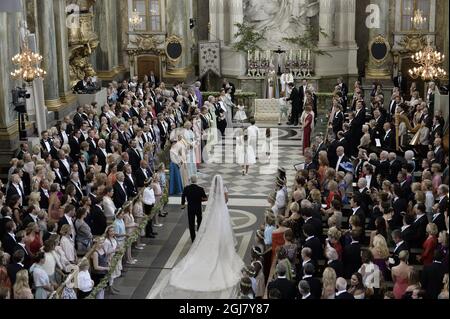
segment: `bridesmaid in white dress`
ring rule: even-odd
[[[248,142],[248,136],[244,133],[243,129],[239,129],[236,138],[236,157],[237,162],[242,168],[242,175],[248,175],[248,171],[250,166],[256,163],[256,158],[254,150],[252,146]]]
[[[195,138],[195,134],[192,129],[192,123],[188,121],[186,121],[184,125],[184,139],[187,143],[187,147],[186,151],[187,155],[187,159],[186,163],[187,167],[188,179],[190,180],[191,176],[196,175],[197,171],[196,166],[196,161],[195,146],[196,142]]]

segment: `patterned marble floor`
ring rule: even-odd
[[[293,165],[302,161],[301,150],[301,133],[299,128],[293,128],[268,124],[257,124],[264,135],[265,127],[271,127],[278,130],[278,153],[272,154],[270,163],[262,161],[253,166],[247,176],[242,176],[239,165],[231,162],[232,154],[222,155],[219,162],[200,166],[199,175],[199,183],[208,191],[213,175],[221,174],[229,192],[230,197],[228,205],[238,243],[237,250],[241,257],[247,262],[249,261],[249,252],[254,240],[254,232],[263,221],[267,195],[274,189],[276,169],[280,166],[286,169],[289,177],[294,170]],[[120,290],[120,294],[116,295],[107,294],[105,298],[116,299],[137,299],[152,298],[152,288],[185,256],[191,245],[189,234],[186,212],[180,209],[180,196],[170,197],[168,206],[169,216],[160,220],[165,225],[161,228],[154,228],[159,233],[156,239],[143,239],[147,246],[142,250],[133,250],[133,256],[139,261],[133,265],[124,265],[125,272],[122,277],[115,280],[114,286]],[[214,150],[218,153],[223,146],[217,145]]]

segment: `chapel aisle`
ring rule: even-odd
[[[256,123],[260,130],[260,134],[264,135],[267,127],[271,127],[272,131],[278,136],[277,141],[278,152],[271,154],[270,162],[258,163],[251,167],[248,175],[243,176],[239,165],[233,162],[231,152],[223,152],[220,157],[220,149],[224,150],[225,142],[214,147],[216,163],[202,164],[199,170],[199,183],[208,193],[211,180],[217,173],[222,176],[229,193],[229,201],[228,205],[234,229],[238,243],[237,248],[239,254],[247,263],[250,258],[250,251],[253,244],[255,231],[264,221],[264,210],[268,206],[267,196],[274,189],[277,167],[285,167],[288,178],[288,187],[292,186],[292,178],[295,174],[294,165],[303,161],[301,154],[301,130],[297,128],[268,124]],[[124,265],[126,271],[121,278],[115,280],[114,286],[120,290],[119,295],[106,295],[105,298],[118,299],[137,299],[152,298],[152,289],[177,263],[189,250],[191,243],[188,229],[187,212],[180,209],[180,196],[172,196],[167,207],[168,216],[159,220],[165,225],[161,228],[153,228],[158,234],[155,239],[146,239],[142,240],[148,245],[142,250],[133,250],[133,257],[139,260],[135,265]]]

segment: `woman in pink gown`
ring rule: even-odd
[[[303,153],[305,149],[306,148],[310,147],[310,143],[313,126],[314,119],[314,115],[312,111],[312,109],[310,105],[305,105],[305,110],[302,115],[301,120],[302,118],[303,134]]]
[[[409,275],[413,268],[407,264],[408,258],[409,260],[409,255],[408,251],[402,251],[399,253],[400,265],[393,267],[391,271],[394,284],[393,292],[396,299],[401,299],[409,285],[409,280],[408,282]]]

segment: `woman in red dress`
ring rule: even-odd
[[[424,243],[423,244],[423,250],[422,254],[417,256],[418,261],[422,262],[424,266],[432,264],[435,250],[437,246],[438,242],[437,238],[438,230],[437,226],[433,223],[429,223],[426,228],[426,233],[427,231],[428,236]]]
[[[314,120],[314,114],[310,105],[306,105],[303,113],[301,117],[301,120],[303,128],[303,153],[305,149],[306,148],[310,147],[311,134],[312,132]]]
[[[288,228],[288,224],[289,226],[287,219],[286,222],[284,218],[281,214],[277,216],[277,225],[276,223],[277,228],[272,232],[272,264],[274,262],[278,252],[279,247],[283,246],[285,244],[284,233]]]

